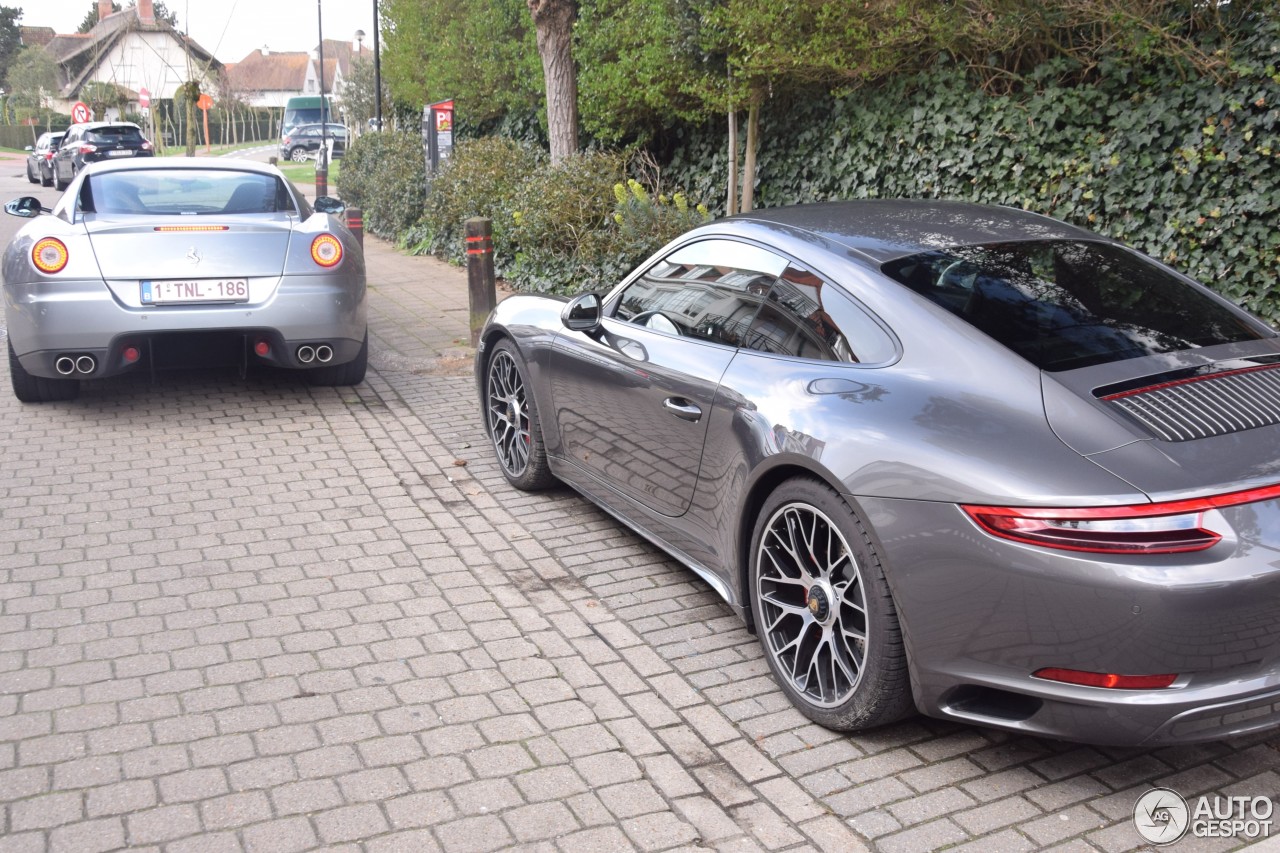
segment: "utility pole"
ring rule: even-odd
[[[380,132],[383,128],[382,123],[382,97],[380,77],[380,60],[379,37],[380,24],[379,17],[379,5],[378,0],[373,0],[373,38],[375,89],[375,111],[376,127]]]

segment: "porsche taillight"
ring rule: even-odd
[[[317,236],[313,239],[310,250],[313,261],[323,268],[334,268],[343,258],[343,250],[341,242],[331,234],[325,233]]]
[[[32,261],[36,268],[45,274],[54,274],[60,272],[68,263],[69,255],[65,245],[59,239],[47,237],[37,241],[32,250]]]
[[[1210,519],[1211,510],[1280,498],[1280,484],[1200,498],[1126,506],[1057,508],[962,505],[962,509],[981,529],[994,536],[1027,544],[1063,550],[1108,554],[1157,554],[1195,552],[1210,548],[1222,539],[1226,531],[1221,516]]]

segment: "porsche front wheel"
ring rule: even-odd
[[[484,381],[485,423],[504,477],[516,488],[529,491],[547,488],[556,482],[547,462],[538,412],[528,382],[522,358],[513,343],[505,339],[496,345],[487,365]]]
[[[901,630],[880,561],[862,522],[839,494],[817,480],[798,478],[783,482],[766,501],[756,521],[751,550],[751,586],[754,621],[772,672],[788,697],[805,716],[826,727],[842,731],[861,730],[893,722],[908,714],[913,707]]]

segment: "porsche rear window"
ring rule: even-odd
[[[1085,241],[1030,241],[955,248],[918,254],[887,263],[881,268],[887,275],[979,329],[1045,371],[1060,371],[1162,353],[1275,336],[1272,332],[1139,255],[1111,244]]]
[[[294,212],[292,200],[279,179],[272,175],[222,170],[201,170],[147,169],[116,172],[90,176],[85,180],[88,203],[83,209],[102,214],[176,215],[271,213],[282,210]]]

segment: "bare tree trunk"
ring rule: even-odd
[[[572,55],[572,29],[576,13],[574,0],[526,0],[536,28],[537,45],[544,72],[551,160],[555,164],[578,152],[578,121],[576,71]]]
[[[738,175],[739,166],[738,147],[738,132],[737,111],[729,111],[728,116],[728,169],[727,198],[725,215],[729,216],[737,213]]]
[[[747,212],[753,210],[754,198],[754,188],[758,139],[760,103],[758,98],[753,98],[748,111],[748,121],[743,181],[741,212]]]
[[[195,113],[196,109],[194,99],[187,98],[185,107],[186,113],[186,137],[185,152],[186,156],[191,157],[195,156],[195,152],[198,142],[198,136]]]

